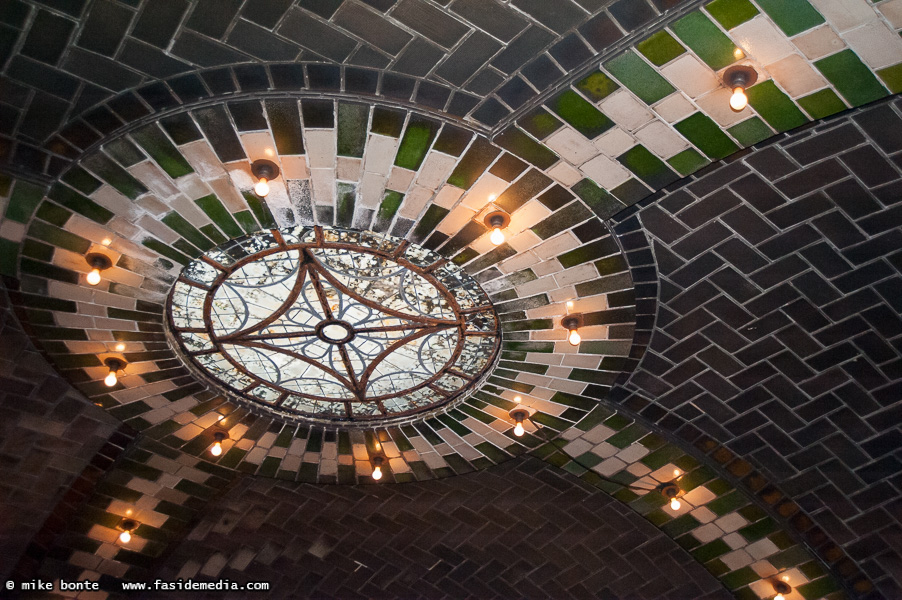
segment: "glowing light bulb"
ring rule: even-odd
[[[523,436],[525,431],[522,422],[517,422],[514,429],[514,435],[518,437],[519,437]]]
[[[121,352],[125,350],[125,345],[121,343],[120,343],[115,346],[116,351],[117,351]]]
[[[490,241],[496,246],[501,244],[505,241],[505,237],[503,233],[499,227],[495,227],[492,232],[490,237]]]
[[[119,541],[124,544],[130,542],[132,536],[131,536],[130,532],[126,530],[121,533],[119,537]]]
[[[785,600],[785,598],[782,594],[778,593],[774,598],[774,600]]]
[[[678,477],[681,475],[681,471],[679,469],[675,469],[673,475],[675,476],[673,477]]]
[[[109,246],[112,242],[111,238],[104,238],[101,243],[101,244],[105,246]]]
[[[256,194],[261,197],[265,197],[269,193],[270,189],[266,178],[260,178],[254,189]]]
[[[87,283],[93,286],[99,284],[101,280],[101,276],[100,269],[94,268],[91,272],[87,274],[86,279]]]
[[[210,450],[210,451],[213,456],[220,456],[222,453],[222,447],[221,443],[217,441],[213,445]]]
[[[115,386],[119,380],[115,371],[111,370],[109,374],[105,377],[104,382],[106,386],[111,387]]]
[[[743,87],[738,86],[733,89],[733,94],[731,95],[729,103],[732,110],[738,112],[744,109],[748,105],[748,100]]]
[[[581,337],[578,330],[574,329],[569,332],[568,341],[572,346],[578,346],[581,342]]]
[[[372,476],[373,479],[377,481],[381,479],[383,475],[382,471],[380,466],[376,466],[373,471]]]
[[[681,506],[681,504],[676,498],[672,498],[670,502],[670,508],[675,511],[679,510]]]

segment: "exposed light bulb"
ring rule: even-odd
[[[254,190],[257,195],[261,197],[265,197],[269,193],[270,189],[266,178],[261,177],[255,186]]]
[[[492,232],[490,237],[490,241],[496,246],[501,244],[505,241],[505,237],[503,233],[499,227],[495,227]]]
[[[132,536],[131,536],[130,532],[126,530],[121,533],[119,537],[119,541],[124,544],[126,544],[130,541]]]
[[[101,244],[105,246],[109,246],[112,242],[111,238],[104,238],[101,243]]]
[[[381,468],[381,466],[376,466],[373,471],[372,476],[373,479],[377,481],[381,479],[383,475]]]
[[[574,329],[569,332],[568,341],[572,346],[578,346],[581,342],[581,337],[577,329]]]
[[[114,387],[117,383],[118,379],[116,371],[111,370],[109,374],[105,377],[104,382],[106,386],[110,387]]]
[[[515,436],[520,437],[524,435],[524,428],[522,422],[517,422],[514,429],[514,434]]]
[[[117,351],[121,352],[125,350],[125,344],[121,343],[120,343],[115,346],[116,351]]]
[[[222,453],[222,447],[221,443],[217,441],[213,445],[210,450],[210,451],[213,456],[220,456]]]
[[[785,600],[785,598],[782,594],[778,593],[774,598],[774,600]]]
[[[744,109],[748,103],[748,98],[743,87],[738,86],[733,89],[733,94],[731,95],[729,103],[732,110],[738,112]]]
[[[681,504],[676,498],[672,498],[670,502],[670,507],[673,511],[677,511],[681,508]]]
[[[86,279],[87,283],[93,286],[99,284],[101,280],[101,276],[100,269],[95,268],[87,274]]]

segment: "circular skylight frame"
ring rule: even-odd
[[[189,369],[249,406],[306,421],[349,424],[399,421],[437,410],[466,397],[480,384],[497,360],[501,339],[500,323],[489,298],[473,278],[438,254],[399,238],[349,229],[304,226],[286,230],[266,230],[236,239],[207,252],[186,265],[167,298],[168,337]],[[251,270],[268,282],[262,289],[281,285],[285,296],[278,308],[261,319],[258,313],[249,321],[249,303],[222,318],[216,303],[235,298],[229,289],[249,280]],[[299,387],[286,387],[274,366],[264,367],[262,358],[248,363],[246,357],[261,350],[280,359],[308,365],[320,376],[327,372],[327,384],[341,383],[343,397]],[[414,342],[419,344],[417,369],[357,381],[350,373],[371,376],[396,353],[409,361]],[[329,365],[298,350],[298,343],[273,345],[278,340],[300,340],[316,353],[327,347],[338,352],[345,370],[322,368]],[[400,281],[397,294],[380,303],[356,288],[365,279],[378,295],[386,281]],[[382,349],[363,373],[360,362],[347,359],[350,352],[382,343]],[[373,381],[395,388],[405,379],[420,378],[414,384],[385,393],[373,393]],[[360,275],[346,264],[379,265],[375,273]],[[310,310],[312,296],[319,300],[319,312]],[[306,319],[295,321],[296,316],[306,311]],[[269,298],[272,302],[272,292],[258,292]],[[334,304],[336,293],[344,299]],[[386,339],[372,340],[381,333]]]

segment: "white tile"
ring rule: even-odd
[[[629,179],[631,175],[621,164],[603,155],[599,155],[590,161],[582,165],[580,169],[584,174],[593,180],[602,187],[608,189],[614,188]]]
[[[336,166],[337,171],[336,176],[338,180],[347,181],[356,181],[359,179],[362,162],[362,159],[345,157],[337,157]]]
[[[721,82],[713,71],[692,55],[687,53],[661,69],[661,73],[680,90],[690,97],[694,98],[704,94],[720,86]]]
[[[582,179],[582,176],[577,169],[563,161],[559,161],[556,165],[549,169],[546,174],[565,186],[571,186],[578,182]]]
[[[888,2],[884,2],[878,5],[879,10],[894,28],[898,29],[902,28],[902,0],[891,0]]]
[[[630,93],[624,89],[620,89],[603,100],[599,105],[600,110],[618,125],[628,130],[633,130],[646,123],[654,117],[647,109],[646,105],[638,100]]]
[[[636,132],[636,138],[647,148],[662,158],[669,158],[680,152],[688,147],[688,142],[670,127],[661,121],[655,120],[650,123]]]
[[[306,150],[309,162],[311,168],[331,168],[335,166],[336,152],[336,136],[334,128],[324,130],[306,130],[305,134]]]
[[[728,127],[745,119],[751,114],[752,109],[748,107],[738,112],[732,110],[729,105],[729,100],[732,93],[730,89],[721,88],[701,98],[696,101],[700,108],[717,123],[723,127]]]
[[[375,134],[371,134],[367,144],[364,159],[364,170],[387,176],[395,157],[398,141],[394,138]]]
[[[797,54],[792,54],[787,57],[768,66],[768,70],[773,78],[793,99],[807,94],[826,86],[827,82],[818,72],[814,70],[806,60]]]
[[[683,495],[680,499],[684,499],[688,502],[695,506],[699,506],[707,503],[715,498],[714,494],[704,486],[699,486]]]
[[[335,197],[335,190],[334,169],[311,169],[311,176],[314,202],[321,205],[326,204],[333,204]],[[269,204],[270,200],[268,195],[267,201]]]
[[[811,0],[812,5],[822,14],[835,29],[841,33],[878,18],[874,8],[865,0]]]
[[[744,549],[739,549],[721,556],[720,560],[732,570],[736,570],[749,565],[755,561]]]
[[[781,59],[793,52],[794,48],[787,40],[785,35],[764,15],[760,15],[755,18],[734,28],[731,32],[734,40],[742,48],[746,55],[763,65],[767,65]]]
[[[451,208],[457,201],[460,198],[464,191],[452,185],[444,185],[436,196],[433,202],[437,205],[446,208]]]
[[[611,457],[595,466],[591,469],[602,475],[609,477],[624,469],[626,467],[626,463],[615,457]]]
[[[746,547],[746,551],[750,554],[757,560],[765,558],[779,551],[779,549],[769,538],[764,538]]]
[[[733,532],[747,525],[748,521],[738,513],[734,512],[726,515],[716,520],[715,523],[726,532]]]
[[[856,52],[863,62],[873,69],[877,69],[895,64],[902,60],[902,38],[882,21],[872,21],[861,27],[844,33],[844,37],[849,46]]]
[[[365,172],[359,187],[359,193],[362,206],[369,208],[375,208],[380,204],[385,188],[385,176],[375,173],[369,172]]]
[[[593,145],[586,137],[569,127],[563,127],[544,141],[544,144],[550,148],[572,164],[581,164],[596,155],[597,151]]]
[[[619,127],[615,127],[610,130],[593,142],[594,146],[605,155],[611,157],[616,157],[635,145],[636,141],[631,135]]]
[[[391,169],[388,181],[386,187],[389,189],[405,193],[408,189],[416,173],[407,169],[395,166]]]
[[[795,44],[809,60],[816,60],[820,58],[839,51],[845,48],[845,44],[828,23],[797,36],[792,40]]]
[[[309,171],[305,155],[281,156],[279,161],[281,165],[281,176],[285,179],[309,179]]]
[[[510,185],[507,181],[490,173],[486,172],[479,179],[470,189],[466,191],[462,199],[462,203],[475,210],[480,210],[503,193],[506,188]]]
[[[723,537],[724,542],[732,549],[735,550],[747,546],[747,542],[743,536],[738,533],[734,532],[728,534]]]
[[[616,456],[627,463],[631,463],[637,461],[649,453],[648,448],[639,443],[634,443],[619,452]]]
[[[676,92],[662,100],[653,107],[656,113],[667,122],[672,123],[679,121],[693,113],[696,110],[692,103],[680,92]]]
[[[445,180],[451,172],[457,162],[457,158],[438,152],[430,152],[427,156],[421,168],[417,180],[417,184],[424,187],[435,188]]]
[[[603,442],[593,447],[592,451],[597,455],[603,458],[609,458],[615,455],[619,450],[618,448],[606,442]]]
[[[702,543],[707,543],[719,538],[724,534],[715,524],[710,523],[699,527],[691,531],[692,535]]]
[[[583,434],[582,438],[594,444],[602,442],[615,434],[614,430],[602,424],[600,424]]]
[[[572,457],[578,457],[585,453],[590,451],[592,447],[591,444],[583,439],[577,439],[565,446],[564,451]]]
[[[251,162],[258,159],[262,159],[275,160],[276,153],[273,139],[269,131],[264,132],[244,133],[240,135],[241,141],[248,157]]]

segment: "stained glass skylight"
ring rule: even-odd
[[[189,366],[238,397],[280,412],[316,420],[365,421],[397,418],[429,410],[465,396],[481,379],[494,361],[500,341],[497,316],[488,298],[475,280],[439,255],[404,240],[368,232],[318,227],[300,227],[289,230],[268,230],[233,240],[191,261],[175,284],[169,298],[170,330]]]

